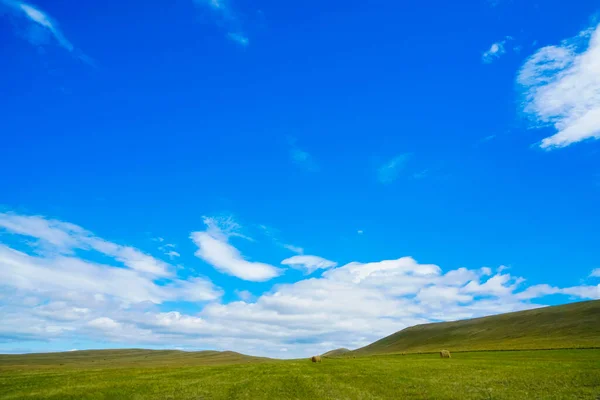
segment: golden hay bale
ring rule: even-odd
[[[319,362],[320,364],[321,360],[321,356],[313,356],[311,359],[312,362],[315,363]]]
[[[451,355],[449,351],[447,350],[442,350],[440,353],[440,357],[443,358],[451,358]]]

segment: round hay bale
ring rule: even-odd
[[[310,358],[313,363],[321,362],[321,356],[314,356]]]
[[[449,351],[447,350],[442,350],[440,353],[440,357],[443,358],[449,358],[447,359],[451,358],[451,355]]]

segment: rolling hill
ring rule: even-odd
[[[30,365],[38,367],[48,366],[81,367],[89,367],[102,368],[106,367],[175,366],[225,365],[262,362],[269,359],[244,355],[239,353],[228,351],[221,352],[217,351],[209,351],[187,352],[175,350],[116,349],[114,350],[91,350],[54,353],[44,353],[13,355],[0,355],[0,368],[6,365],[20,365],[24,367]]]
[[[455,351],[504,350],[582,348],[600,348],[600,300],[597,300],[535,309],[461,321],[425,324],[407,328],[347,354],[350,355],[365,355],[407,352],[431,352],[443,349]]]
[[[339,349],[332,350],[322,354],[322,357],[337,357],[352,351],[346,348],[337,348]]]

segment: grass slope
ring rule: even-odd
[[[407,328],[348,354],[357,355],[365,355],[407,352],[430,352],[446,349],[454,351],[501,350],[581,348],[600,348],[600,300],[596,300],[511,313],[468,320],[420,325]]]
[[[322,357],[337,357],[342,355],[351,351],[352,350],[350,350],[346,348],[337,348],[339,349],[332,350],[322,354]]]
[[[0,355],[0,370],[6,366],[25,368],[63,367],[92,368],[120,367],[169,366],[217,365],[262,362],[268,359],[250,356],[228,351],[223,352],[213,351],[187,352],[171,350],[120,349],[118,350],[100,350],[78,351],[59,353],[47,353],[16,355]]]
[[[239,364],[184,366],[178,354],[173,354],[177,362],[156,366],[146,363],[126,366],[116,363],[90,366],[86,360],[62,365],[64,355],[56,355],[41,361],[42,365],[28,364],[25,369],[21,364],[13,365],[0,355],[0,400],[84,400],[88,399],[121,400],[157,400],[294,399],[298,400],[311,399],[408,399],[464,400],[487,399],[501,400],[560,399],[596,399],[600,392],[600,350],[556,350],[543,351],[456,353],[452,359],[441,359],[435,354],[388,355],[356,358],[327,358],[321,363],[312,363],[308,359],[285,361],[267,360],[263,362]],[[46,363],[51,361],[56,365],[50,369]]]

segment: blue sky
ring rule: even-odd
[[[600,297],[600,212],[600,34],[595,1],[521,3],[508,0],[421,4],[345,1],[286,3],[271,1],[213,0],[143,3],[0,0],[0,104],[2,108],[0,184],[0,353],[115,347],[225,349],[284,358],[310,355],[338,347],[358,347],[413,324],[479,316]]]

